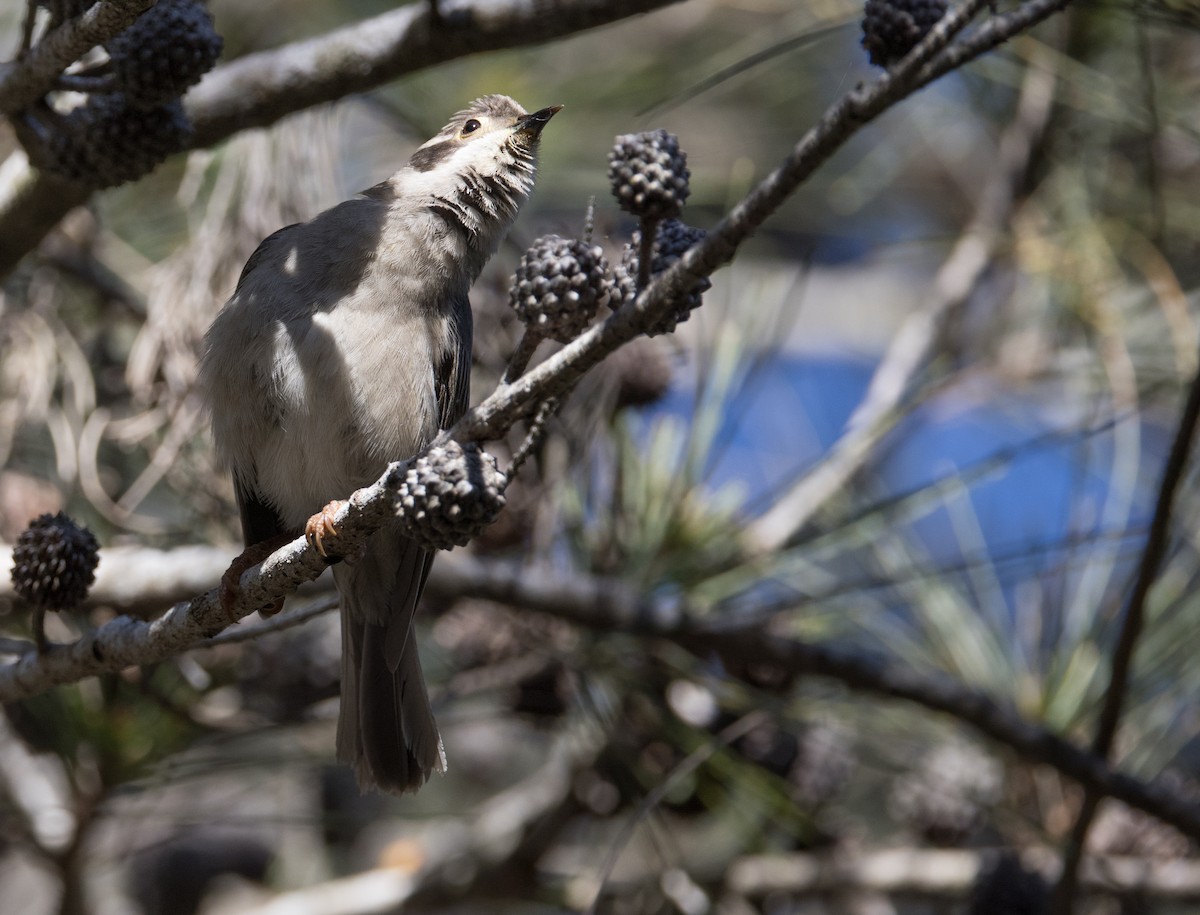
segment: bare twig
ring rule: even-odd
[[[547,433],[549,420],[557,410],[560,404],[559,399],[552,397],[542,404],[537,413],[531,421],[523,441],[513,456],[506,473],[510,481],[519,471],[523,464],[533,452],[539,448]]]
[[[1169,786],[1142,782],[1111,769],[1103,758],[1084,750],[999,705],[989,695],[969,689],[950,676],[918,673],[883,657],[771,636],[759,630],[708,632],[687,629],[671,634],[671,639],[703,657],[720,656],[731,670],[762,663],[798,674],[831,677],[859,691],[914,702],[928,709],[946,713],[1020,754],[1025,760],[1046,764],[1098,794],[1113,797],[1163,820],[1193,838],[1200,838],[1200,806],[1185,801]]]
[[[639,293],[650,284],[653,259],[653,251],[660,220],[643,218],[640,225],[640,233],[638,257],[638,267],[636,279],[637,289]]]
[[[339,607],[339,598],[332,594],[316,598],[304,604],[256,623],[225,631],[201,643],[200,647],[208,647],[245,642],[302,625],[313,619]]]
[[[536,329],[526,328],[523,332],[517,346],[513,352],[505,371],[503,382],[508,384],[521,376],[541,342],[545,339]]]

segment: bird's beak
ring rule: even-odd
[[[519,132],[530,134],[535,137],[540,135],[543,128],[556,113],[562,109],[563,105],[553,105],[527,115],[518,121],[515,129]]]

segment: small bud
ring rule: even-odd
[[[132,24],[105,45],[111,60],[116,83],[124,92],[129,106],[143,110],[154,109],[178,98],[214,66],[222,51],[223,41],[215,30],[211,14],[198,0],[159,0]]]
[[[19,536],[14,546],[11,579],[17,594],[35,608],[43,610],[69,610],[83,602],[93,582],[98,559],[98,544],[92,532],[80,526],[64,513],[60,512],[56,515],[44,514],[35,519]]]
[[[689,226],[675,218],[663,222],[658,228],[653,249],[650,273],[652,279],[667,270],[692,247],[707,235],[704,230]],[[611,297],[616,303],[623,304],[634,301],[637,295],[638,255],[641,242],[641,230],[634,232],[631,243],[625,246],[621,264],[615,269],[614,291]],[[672,332],[678,324],[687,320],[692,310],[700,306],[703,294],[711,287],[711,280],[704,278],[679,302],[675,312],[662,322],[651,335]]]
[[[867,50],[871,64],[886,67],[908,54],[943,17],[947,10],[947,0],[867,0],[864,10],[862,47]]]
[[[599,246],[589,245],[581,241],[550,235],[539,238],[525,253],[514,275],[510,289],[510,303],[522,321],[538,335],[564,343],[569,342],[588,327],[600,307],[608,302],[607,263]]]
[[[464,447],[455,441],[433,449],[409,468],[397,498],[396,513],[406,528],[405,533],[428,551],[446,550],[465,545],[487,527],[504,507],[507,479],[499,469],[494,457],[472,443]]]
[[[679,147],[677,137],[660,128],[654,131],[618,136],[609,157],[609,177],[614,195],[622,209],[640,219],[658,220],[678,217],[689,194],[689,172],[686,162],[686,154]]]

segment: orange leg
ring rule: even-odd
[[[309,542],[323,558],[329,559],[323,540],[327,536],[336,537],[338,533],[333,520],[336,513],[345,502],[335,500],[330,502],[319,512],[309,518],[305,526],[305,535]]]
[[[231,623],[239,622],[232,608],[240,595],[240,578],[247,569],[261,562],[282,546],[291,541],[292,536],[288,534],[281,534],[246,548],[231,564],[221,578],[219,594],[220,603]],[[283,606],[283,599],[267,607],[258,609],[261,616],[270,616],[279,612]]]

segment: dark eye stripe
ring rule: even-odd
[[[409,165],[418,171],[425,172],[432,170],[439,163],[451,155],[455,148],[455,143],[448,140],[426,146],[417,150],[410,159]]]

